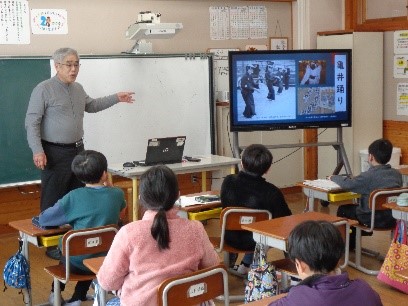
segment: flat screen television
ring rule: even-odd
[[[247,131],[293,129],[339,127],[351,127],[352,96],[351,91],[351,49],[338,49],[322,50],[301,50],[257,51],[252,52],[242,51],[229,51],[230,112],[230,131]]]

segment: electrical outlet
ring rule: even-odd
[[[100,237],[94,237],[92,238],[88,238],[86,241],[86,247],[93,247],[97,246],[101,244],[101,240]]]

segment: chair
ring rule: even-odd
[[[91,280],[97,277],[95,274],[90,274],[86,275],[71,273],[69,261],[70,256],[75,256],[89,254],[95,254],[108,251],[111,245],[115,235],[118,231],[116,225],[108,225],[99,227],[80,230],[70,230],[62,237],[62,254],[65,258],[65,265],[61,263],[57,265],[46,267],[43,269],[53,277],[54,281],[54,306],[61,306],[61,297],[60,282],[67,283],[70,281],[80,281]]]
[[[243,230],[242,225],[248,224],[252,223],[271,219],[273,217],[269,211],[265,210],[252,209],[239,207],[225,207],[221,212],[220,218],[220,222],[221,232],[220,237],[210,237],[210,240],[213,245],[218,253],[224,252],[224,264],[229,268],[229,253],[245,253],[249,251],[247,250],[238,249],[228,245],[225,241],[225,233],[227,230],[234,231],[239,230]]]
[[[377,211],[389,209],[383,206],[384,204],[396,201],[396,197],[400,194],[408,191],[408,187],[403,187],[401,188],[396,188],[378,189],[371,192],[369,200],[369,207],[371,210],[371,226],[369,227],[359,224],[353,225],[356,229],[356,239],[355,258],[354,262],[349,261],[349,265],[367,274],[373,275],[377,275],[379,272],[379,270],[371,270],[367,268],[362,265],[362,253],[364,252],[378,257],[380,253],[367,250],[362,248],[362,231],[366,232],[371,233],[375,231],[388,231],[392,232],[395,226],[387,228],[378,228],[374,227],[375,214]]]
[[[225,241],[225,234],[226,230],[243,230],[242,225],[248,224],[252,223],[271,219],[273,217],[269,211],[265,210],[252,209],[239,207],[225,207],[221,212],[220,218],[220,222],[221,232],[220,237],[210,237],[210,242],[214,245],[215,249],[218,253],[224,252],[224,263],[226,267],[230,267],[229,257],[229,253],[245,253],[249,250],[243,250],[235,248],[229,245]],[[230,300],[244,300],[244,296],[230,296]],[[234,269],[228,268],[228,272],[238,276],[242,277],[242,275],[237,273]]]
[[[224,265],[219,265],[178,276],[163,281],[158,288],[158,306],[176,306],[181,305],[186,306],[193,305],[197,305],[201,303],[223,295],[224,305],[229,305],[228,279],[228,275]]]

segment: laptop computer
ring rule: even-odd
[[[157,138],[149,139],[148,142],[146,154],[146,157],[144,161],[140,161],[136,164],[143,166],[150,166],[160,164],[169,164],[178,163],[182,162],[183,153],[186,139],[186,136],[179,136],[175,137]]]

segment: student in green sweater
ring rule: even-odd
[[[102,153],[90,150],[86,150],[79,153],[74,159],[71,167],[73,172],[79,180],[83,182],[86,186],[71,191],[57,202],[55,205],[42,212],[39,217],[39,222],[41,226],[57,226],[65,224],[69,224],[75,230],[97,227],[112,224],[118,224],[120,212],[124,209],[126,205],[123,191],[116,187],[112,187],[108,181],[106,157]],[[86,294],[92,281],[82,281],[77,283],[72,298],[63,305],[80,305],[82,301],[86,300]],[[71,271],[78,273],[88,274],[92,272],[82,264],[83,259],[90,256],[72,256],[70,259],[71,267]],[[52,291],[49,300],[52,306],[54,298]],[[65,284],[61,284],[61,290],[64,290]],[[66,262],[63,258],[61,262]],[[98,254],[99,257],[104,254]]]

